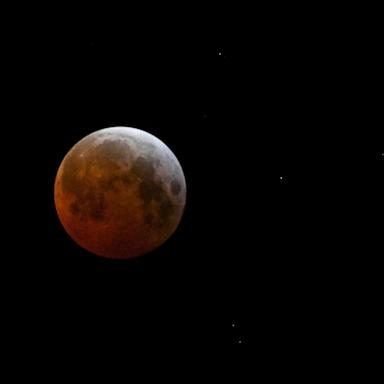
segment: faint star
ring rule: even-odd
[[[242,342],[242,340],[239,340],[238,343],[241,344]]]

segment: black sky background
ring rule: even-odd
[[[23,135],[28,172],[18,182],[26,233],[13,243],[17,260],[11,263],[10,272],[20,292],[18,324],[26,340],[37,338],[53,352],[63,345],[94,347],[127,348],[137,342],[168,346],[225,346],[230,349],[249,348],[252,354],[268,359],[296,357],[310,361],[311,350],[331,360],[344,348],[351,350],[371,337],[373,326],[380,319],[374,303],[382,287],[378,275],[382,254],[381,233],[384,151],[379,99],[376,92],[383,83],[377,71],[381,64],[376,46],[379,29],[374,20],[353,18],[344,13],[329,13],[325,19],[312,13],[288,17],[284,10],[267,12],[259,10],[252,15],[208,15],[204,18],[174,16],[171,22],[154,17],[138,22],[133,15],[70,18],[48,17],[24,32],[21,46],[17,46],[15,70],[21,83],[15,96],[23,105],[22,117],[15,117],[13,126]],[[80,249],[66,234],[56,216],[53,199],[53,183],[58,166],[69,149],[86,134],[110,126],[130,126],[146,130],[163,140],[178,157],[186,176],[188,193],[185,215],[174,236],[154,253],[126,262],[105,260]]]

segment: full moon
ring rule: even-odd
[[[170,149],[160,140],[148,132],[128,127],[112,127],[93,132],[74,145],[64,158],[57,172],[54,189],[54,199],[58,216],[66,231],[75,242],[87,250],[97,255],[113,259],[128,259],[148,253],[158,247],[168,239],[176,229],[181,219],[184,210],[186,197],[186,181],[180,164]]]

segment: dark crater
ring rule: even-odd
[[[139,178],[139,195],[145,206],[149,205],[152,201],[156,202],[159,208],[159,214],[157,218],[155,218],[149,213],[145,220],[148,224],[159,227],[166,226],[170,223],[171,217],[174,211],[174,205],[168,196],[163,184],[160,180],[155,180],[155,161],[151,158],[147,159],[143,157],[138,157],[134,163],[132,169],[134,175]]]
[[[100,221],[104,219],[105,207],[105,199],[103,193],[97,192],[90,188],[85,188],[82,193],[76,195],[76,200],[71,203],[69,208],[72,214],[77,215],[83,218],[88,217],[96,221]]]
[[[174,195],[178,195],[179,194],[181,190],[181,186],[179,182],[175,179],[173,181],[172,179],[171,186],[171,191]]]

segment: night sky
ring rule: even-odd
[[[332,360],[341,348],[352,350],[366,339],[379,319],[376,305],[380,288],[379,272],[383,253],[382,232],[384,157],[383,124],[378,112],[382,106],[376,92],[382,88],[375,22],[362,25],[342,16],[287,18],[285,11],[264,13],[260,10],[251,15],[174,16],[171,22],[147,16],[141,23],[132,15],[81,17],[77,20],[49,18],[25,33],[16,70],[20,73],[24,109],[22,118],[34,123],[22,126],[31,168],[21,183],[33,188],[33,200],[25,203],[30,213],[25,221],[34,232],[14,245],[21,255],[11,273],[24,282],[20,301],[23,313],[31,319],[23,328],[34,341],[37,334],[49,351],[64,345],[129,349],[133,343],[189,347],[222,346],[231,350],[245,349],[266,360],[284,356],[311,362],[311,351]],[[74,243],[65,232],[56,215],[53,198],[54,177],[63,157],[78,140],[95,130],[115,126],[128,126],[146,130],[164,141],[178,157],[185,174],[188,192],[185,214],[175,234],[160,249],[135,260],[115,261],[94,256]]]

